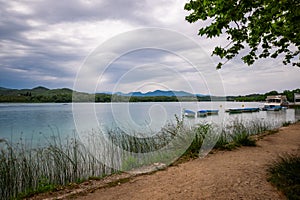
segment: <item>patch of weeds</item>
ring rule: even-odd
[[[268,133],[268,135],[271,135],[279,132],[279,129],[272,129],[274,130],[269,130]]]
[[[295,156],[291,155],[286,155],[283,157],[281,157],[276,161],[269,166],[268,171],[269,175],[268,180],[270,182],[274,185],[285,194],[288,199],[293,200],[300,199],[300,157],[299,155]]]
[[[256,141],[252,138],[250,136],[247,132],[243,131],[244,132],[238,133],[232,136],[233,141],[235,144],[235,145],[239,147],[240,146],[256,146]]]
[[[283,122],[282,125],[284,127],[286,127],[292,124],[292,122],[290,121],[285,121],[287,122]]]
[[[55,185],[50,183],[49,182],[47,178],[44,177],[40,179],[39,184],[37,188],[38,189],[28,189],[27,191],[20,193],[19,194],[16,199],[22,199],[31,197],[37,194],[48,192],[55,191],[58,189],[58,186]]]
[[[124,178],[122,179],[108,183],[107,186],[108,187],[113,187],[119,185],[123,183],[129,182],[131,179],[132,178]]]
[[[231,143],[226,144],[221,148],[224,150],[229,150],[230,151],[236,149],[237,145],[233,142],[229,142]]]
[[[218,138],[218,139],[214,147],[214,148],[224,150],[232,150],[229,147],[228,135],[227,134],[225,131],[222,131]]]

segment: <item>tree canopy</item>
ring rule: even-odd
[[[223,47],[216,45],[212,54],[226,60],[221,62],[216,66],[219,68],[238,54],[244,49],[249,49],[248,53],[242,57],[243,62],[251,66],[257,59],[269,57],[276,58],[282,54],[282,61],[285,65],[289,64],[300,67],[299,57],[300,51],[300,0],[209,0],[192,0],[185,5],[185,10],[190,11],[190,15],[186,16],[186,20],[191,23],[201,20],[207,22],[211,22],[206,26],[200,28],[199,35],[204,35],[210,38],[222,36],[222,34],[227,35],[228,44]]]

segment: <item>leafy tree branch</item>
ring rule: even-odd
[[[219,37],[222,35],[227,35],[227,40],[231,41],[226,47],[216,46],[212,54],[218,56],[222,59],[230,60],[240,53],[246,47],[250,49],[247,55],[242,56],[243,63],[251,65],[258,59],[270,57],[276,59],[279,55],[283,55],[283,65],[291,64],[300,67],[299,57],[300,51],[300,1],[298,0],[212,0],[192,0],[185,5],[185,10],[192,12],[185,18],[188,22],[192,23],[199,20],[212,22],[208,25],[200,28],[198,34],[202,36],[204,35],[209,38]],[[221,68],[224,63],[220,62],[216,68]]]

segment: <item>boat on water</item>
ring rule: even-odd
[[[261,110],[258,108],[234,108],[230,109],[227,109],[226,112],[229,112],[230,114],[243,113],[247,113],[258,112]]]
[[[232,109],[228,109],[224,112],[227,112],[231,114],[242,113],[242,109],[240,108],[230,108]]]
[[[282,108],[286,108],[284,107],[272,105],[267,105],[269,106],[264,106],[262,109],[262,110],[267,111],[278,111],[284,109]]]
[[[197,117],[207,117],[208,114],[206,110],[201,110],[197,112]]]
[[[197,117],[205,117],[209,115],[218,115],[219,110],[200,110],[198,111],[197,112]]]
[[[219,111],[220,110],[206,110],[207,114],[210,115],[217,115]]]
[[[300,93],[294,93],[294,101],[291,103],[289,103],[288,108],[300,108]]]
[[[255,108],[244,108],[243,107],[242,112],[259,112],[260,110],[260,108],[259,108],[253,107]]]
[[[300,93],[294,93],[294,105],[299,106],[300,106]]]
[[[288,107],[288,103],[287,99],[285,95],[274,95],[272,96],[267,96],[266,101],[262,110],[267,111],[278,111],[284,108]]]
[[[185,109],[184,111],[184,115],[185,117],[194,118],[196,113],[193,111]]]

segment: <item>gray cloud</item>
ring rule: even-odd
[[[72,87],[77,72],[87,56],[99,45],[105,43],[107,51],[101,61],[93,60],[89,61],[92,67],[86,71],[87,75],[91,73],[97,74],[96,67],[107,61],[114,62],[105,73],[101,82],[103,90],[112,89],[122,76],[127,73],[127,78],[122,80],[123,86],[119,89],[131,90],[130,85],[140,85],[150,83],[148,88],[155,87],[154,82],[161,83],[162,88],[166,86],[179,90],[191,89],[184,86],[184,79],[173,77],[175,72],[187,78],[198,94],[206,90],[206,88],[201,88],[207,79],[213,79],[210,74],[215,72],[215,65],[219,60],[210,56],[212,50],[215,45],[223,45],[227,43],[226,38],[210,39],[197,36],[198,29],[202,23],[189,24],[183,19],[187,13],[183,10],[184,2],[179,0],[173,1],[163,0],[155,1],[145,0],[141,1],[121,0],[110,1],[106,0],[101,1],[87,0],[57,1],[46,0],[42,1],[28,0],[18,1],[14,0],[8,1],[0,0],[0,86],[19,88],[41,85],[49,87]],[[218,72],[222,77],[224,86],[229,94],[243,94],[249,91],[258,91],[263,92],[272,88],[282,88],[291,89],[300,86],[298,78],[300,72],[297,67],[290,70],[283,69],[282,64],[275,60],[263,60],[258,62],[251,68],[246,67],[238,58],[229,62]],[[127,31],[145,27],[158,27],[170,29],[185,35],[196,42],[203,49],[200,53],[190,44],[176,38],[176,34],[162,35],[147,32],[143,35],[127,34],[127,38],[114,43],[110,43],[112,37]],[[114,61],[117,55],[127,49],[131,50],[140,45],[149,48],[131,52]],[[86,84],[92,84],[96,78],[86,76]],[[163,50],[150,48],[158,44]],[[168,74],[167,67],[175,70]]]
[[[54,75],[58,77],[74,75],[74,72],[69,74],[70,70],[65,70],[64,66],[66,66],[68,61],[73,64],[77,61],[77,65],[72,67],[77,69],[84,58],[88,53],[84,47],[87,39],[75,34],[75,27],[84,24],[92,24],[96,22],[107,20],[113,20],[126,21],[132,23],[146,23],[147,19],[142,17],[136,17],[140,11],[147,9],[143,2],[139,3],[132,1],[83,1],[79,0],[69,1],[36,1],[26,0],[21,2],[17,1],[0,1],[0,10],[1,14],[0,25],[0,40],[1,50],[0,55],[1,61],[0,66],[1,80],[4,73],[4,66],[21,70],[26,69],[26,72],[32,74],[38,71],[41,75],[50,76]],[[24,85],[17,73],[8,80],[11,80],[4,85],[15,87],[21,87]],[[65,28],[72,32],[68,35],[63,33],[65,24],[71,26]],[[58,27],[61,29],[58,34],[54,33]],[[77,44],[70,42],[70,39],[77,40]],[[107,27],[100,27],[104,32]],[[86,44],[89,48],[91,51],[91,44]],[[59,34],[60,38],[55,37]]]

